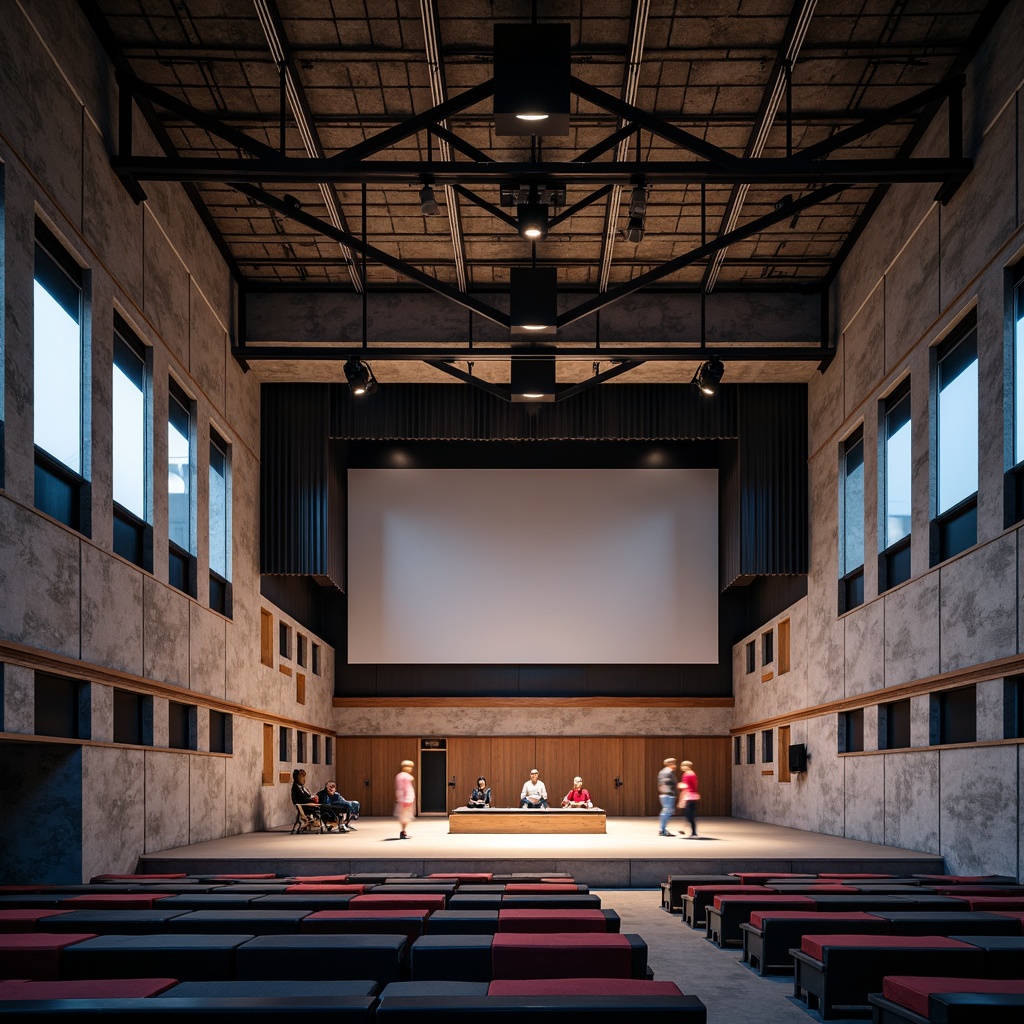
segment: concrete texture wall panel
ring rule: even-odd
[[[189,840],[189,754],[145,750],[145,852],[164,850],[186,845]]]
[[[884,686],[894,686],[939,673],[939,573],[935,571],[906,583],[884,595]]]
[[[141,299],[143,292],[143,234],[144,206],[136,205],[110,167],[110,150],[108,144],[91,123],[87,123],[84,134],[83,232],[101,264],[129,295]]]
[[[82,191],[81,162],[84,112],[81,104],[68,87],[39,38],[16,6],[5,11],[4,20],[10,24],[0,36],[0,107],[4,112],[4,134],[32,169],[52,199],[74,226],[81,227]]]
[[[803,822],[797,826],[831,835],[844,835],[844,772],[842,760],[835,756],[837,749],[837,716],[828,715],[806,721],[806,742],[810,756],[807,773],[798,777],[797,788],[803,791],[797,807],[798,819]]]
[[[882,641],[885,627],[884,616],[884,601],[876,600],[858,608],[844,616],[842,620],[845,630],[844,644],[845,650],[845,696],[852,696],[881,688],[884,684],[884,645]]]
[[[189,760],[189,843],[193,844],[217,838],[225,834],[226,816],[226,758],[193,756]]]
[[[913,233],[886,273],[884,280],[884,302],[885,339],[884,362],[886,371],[894,368],[934,321],[940,312],[939,289],[939,247],[940,209],[936,204],[928,208],[922,222],[911,226]]]
[[[976,716],[977,738],[978,742],[998,741],[1004,739],[1004,679],[1000,678],[978,683],[975,690],[976,698]]]
[[[971,551],[941,567],[941,671],[948,671],[1014,654],[1017,650],[1017,573],[1006,571],[1017,564],[1016,533],[1011,533]]]
[[[845,348],[842,334],[836,342],[836,350],[832,362],[824,372],[813,375],[808,384],[808,451],[812,459],[819,457],[821,449],[836,428],[836,424],[844,413],[845,406],[843,369],[845,358]]]
[[[1018,3],[1008,3],[1005,7],[994,29],[979,46],[978,52],[968,71],[964,99],[964,117],[965,137],[969,145],[974,144],[990,125],[993,118],[1024,81],[1024,53],[1019,46],[1007,45],[1007,41],[1024,39],[1024,7]]]
[[[86,543],[82,543],[82,591],[81,604],[82,644],[81,657],[85,660],[139,675],[143,675],[143,624],[142,613],[143,575],[138,569]]]
[[[189,687],[189,636],[190,622],[189,599],[183,594],[146,576],[143,597],[144,642],[144,674],[149,678],[182,686]]]
[[[773,619],[736,643],[733,648],[734,684],[733,690],[735,702],[733,721],[739,723],[762,720],[807,706],[807,599],[805,598],[786,609]],[[761,671],[759,667],[752,673],[746,673],[745,646],[752,640],[759,650],[761,634],[771,628],[778,638],[778,624],[788,618],[790,625],[790,672],[776,675],[768,683],[761,682]]]
[[[1004,344],[1008,332],[1003,318],[995,315],[979,317],[978,330],[978,388],[979,424],[977,537],[980,543],[1003,535],[1005,519],[1004,472],[1007,465],[1013,462],[1013,400],[1012,393],[1013,359],[1005,357]],[[977,290],[979,308],[995,312],[1004,305],[1007,289],[1001,273],[986,273],[980,281]]]
[[[1016,169],[1016,111],[1012,105],[1007,107],[990,129],[974,155],[975,168],[941,213],[941,306],[954,301],[1016,226],[1015,196],[1012,187]]]
[[[276,789],[285,788],[275,782],[275,786],[263,786],[261,782],[262,760],[262,722],[236,716],[233,725],[233,756],[225,762],[226,834],[237,834],[257,831],[267,827],[290,822],[289,818],[274,814],[275,802],[272,798]]]
[[[112,687],[97,683],[87,683],[89,694],[89,738],[96,742],[107,743],[112,743],[114,734],[114,722],[113,701],[114,691]]]
[[[190,340],[189,347],[190,361],[189,370],[191,375],[201,387],[215,410],[222,412],[225,408],[226,395],[225,386],[225,364],[227,348],[225,331],[209,304],[190,277],[189,284],[189,322]]]
[[[35,693],[34,684],[35,674],[33,670],[25,667],[11,664],[4,664],[3,671],[2,731],[11,733],[32,734],[35,730]]]
[[[189,685],[193,691],[219,697],[225,697],[226,621],[223,616],[202,607],[194,602],[189,602],[190,627],[189,632]]]
[[[143,308],[148,319],[153,323],[161,338],[177,359],[179,365],[174,368],[179,372],[189,366],[189,273],[147,208],[144,232],[144,277]]]
[[[841,758],[844,771],[844,798],[845,812],[844,835],[849,838],[876,843],[884,843],[885,805],[885,757],[881,755],[872,757],[862,756]]]
[[[886,293],[884,281],[879,281],[843,333],[843,372],[846,383],[844,394],[847,401],[844,415],[849,416],[855,411],[850,405],[856,402],[874,386],[883,371],[886,339],[885,333],[886,323],[885,315]]]
[[[0,637],[78,658],[80,650],[80,626],[78,606],[80,579],[80,541],[74,533],[5,498],[0,498],[0,593],[5,595],[0,605]]]
[[[1012,747],[985,747],[973,749],[962,748],[940,751],[940,828],[942,845],[949,872],[957,874],[977,874],[984,873],[1015,874],[1017,866],[1017,823],[1013,814],[1007,812],[1017,804],[1017,751]]]
[[[125,748],[84,747],[82,751],[82,797],[83,805],[82,876],[87,879],[98,873],[123,873],[135,871],[137,854],[144,848],[145,820],[145,750]]]
[[[235,430],[238,443],[245,446],[254,456],[259,452],[260,440],[259,432],[260,428],[259,383],[254,374],[245,372],[235,359],[228,354],[226,360],[225,405],[225,414]]]
[[[926,751],[885,755],[885,844],[925,852],[936,852],[939,848],[938,751]]]

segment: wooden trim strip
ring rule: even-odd
[[[918,752],[930,752],[960,749],[972,749],[980,747],[992,747],[1024,745],[1024,737],[1011,737],[1011,738],[951,744],[936,744],[914,747],[889,748],[866,751],[837,752],[839,758],[911,753]]]
[[[230,701],[173,684],[159,682],[119,670],[97,665],[78,659],[6,640],[0,640],[0,662],[55,674],[75,677],[85,681],[114,686],[135,692],[191,704],[259,721],[318,733],[335,737],[334,725],[324,726],[284,716],[277,713]]]
[[[988,681],[1024,672],[1024,653],[983,663],[972,667],[952,671],[889,687],[796,710],[767,719],[732,727],[731,735],[738,735],[789,723],[858,709],[874,705],[951,689],[966,685]]]
[[[86,739],[5,732],[0,732],[0,741],[10,741],[54,745],[83,746],[124,749],[204,756],[223,758],[229,758],[234,755],[222,752],[204,751],[185,748],[174,748],[158,746],[133,744],[122,744],[106,741],[98,741]]]
[[[564,708],[734,708],[735,700],[731,697],[698,698],[684,697],[639,697],[442,697],[335,697],[332,704],[336,708],[452,708],[470,709],[555,707]]]

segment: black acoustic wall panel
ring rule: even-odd
[[[326,585],[344,587],[344,545],[345,517],[343,472],[337,459],[332,458],[332,443],[328,437],[329,386],[325,385],[293,384],[268,384],[261,387],[261,574],[307,575]]]

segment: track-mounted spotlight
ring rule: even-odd
[[[548,204],[539,202],[536,188],[531,188],[528,203],[517,205],[517,217],[518,233],[525,239],[533,241],[543,240],[547,237],[548,229]]]
[[[358,396],[371,394],[376,390],[377,382],[369,365],[353,356],[346,361],[344,368],[345,375],[351,394]]]
[[[440,215],[441,211],[435,197],[433,189],[429,184],[424,184],[419,193],[419,198],[421,213],[425,216],[436,216]]]
[[[645,225],[644,218],[639,216],[631,216],[628,221],[627,226],[623,234],[625,241],[633,243],[638,243],[642,241],[645,233]]]
[[[629,206],[629,213],[630,217],[645,217],[647,212],[648,192],[647,186],[643,184],[639,184],[632,189]]]
[[[725,368],[718,356],[713,356],[698,368],[694,376],[692,383],[696,384],[702,394],[709,396],[715,395],[724,375]]]

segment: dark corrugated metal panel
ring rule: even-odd
[[[804,384],[743,386],[738,408],[740,499],[740,554],[739,575],[804,574],[808,570],[807,388]]]
[[[723,589],[733,583],[742,574],[741,542],[739,440],[720,444],[719,479],[719,550],[720,558],[719,579]]]
[[[331,385],[331,434],[333,438],[399,440],[681,440],[735,438],[737,429],[737,386],[723,386],[713,400],[706,399],[689,385],[608,385],[584,392],[562,403],[532,405],[507,403],[472,386],[406,384],[382,386],[369,400],[354,399],[344,385]]]
[[[332,464],[327,433],[329,398],[328,385],[278,384],[261,387],[261,574],[300,574],[318,577],[339,587],[343,585],[343,546],[344,510],[339,469]]]

